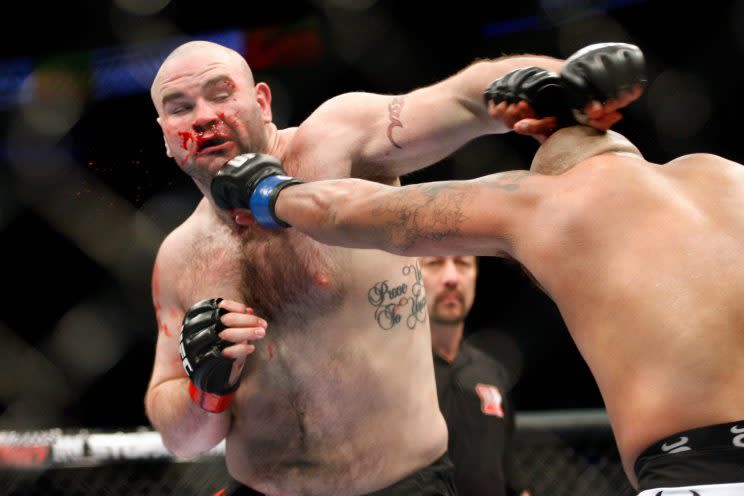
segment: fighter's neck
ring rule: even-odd
[[[280,130],[272,123],[268,133],[267,153],[277,158],[281,161],[286,172],[291,175],[298,171],[290,170],[292,166],[289,159],[288,155],[290,151],[292,141],[297,130],[296,127],[282,129]]]

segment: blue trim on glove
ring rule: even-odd
[[[271,175],[261,180],[255,188],[250,198],[249,203],[251,212],[256,221],[263,227],[276,228],[283,228],[285,225],[280,224],[274,216],[270,207],[270,203],[273,191],[279,185],[294,178],[283,175]]]

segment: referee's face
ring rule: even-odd
[[[463,322],[471,308],[474,300],[477,272],[477,265],[475,256],[437,256],[420,258],[424,283],[426,291],[427,306],[432,324],[453,325]]]

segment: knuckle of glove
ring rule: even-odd
[[[551,116],[559,116],[567,113],[564,90],[561,77],[557,74],[537,67],[528,67],[513,70],[491,84],[486,93],[495,101],[505,101],[509,103],[517,103],[522,100],[530,104],[538,116],[542,117]]]
[[[236,156],[225,164],[212,180],[210,188],[216,204],[222,209],[239,208],[249,208],[249,198],[258,183],[267,176],[285,174],[281,164],[276,158],[270,155],[253,153],[249,153]]]
[[[566,92],[561,79],[558,74],[543,70],[533,75],[531,79],[525,82],[523,90],[524,100],[528,101],[538,116],[541,117],[556,116],[560,120],[570,113],[566,96]]]
[[[485,93],[486,101],[492,100],[496,103],[503,101],[511,104],[516,103],[525,98],[522,92],[522,86],[525,80],[527,80],[537,71],[541,70],[536,67],[529,67],[512,70],[500,78],[493,81],[488,87]]]
[[[225,328],[220,319],[227,311],[218,307],[222,299],[216,298],[201,301],[192,306],[187,312],[184,318],[181,333],[181,340],[179,348],[183,366],[191,381],[202,391],[220,394],[224,394],[235,389],[229,387],[229,378],[233,361],[222,356],[220,351],[230,344],[219,337],[219,332]]]

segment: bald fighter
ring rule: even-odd
[[[229,192],[210,190],[211,180],[229,159],[239,155],[234,165],[254,166],[252,153],[260,153],[283,165],[286,172],[305,181],[351,177],[374,179],[381,185],[396,185],[398,176],[434,163],[477,136],[510,131],[508,124],[489,115],[482,101],[486,84],[519,67],[536,65],[555,73],[562,62],[548,57],[522,56],[477,62],[442,82],[401,95],[343,94],[324,103],[298,127],[279,130],[272,120],[270,87],[254,80],[249,66],[238,53],[213,43],[189,42],[170,54],[160,68],[150,89],[168,154],[194,181],[204,197],[189,218],[163,241],[156,260],[152,288],[159,329],[155,361],[146,397],[146,412],[168,448],[179,456],[194,457],[226,439],[226,461],[230,474],[245,487],[240,494],[301,495],[443,495],[452,493],[452,466],[446,456],[447,430],[437,403],[425,301],[420,268],[415,258],[378,251],[324,246],[295,229],[277,230],[234,223],[238,210],[230,205]],[[604,127],[617,114],[611,111],[592,116],[594,124]]]
[[[744,269],[740,260],[744,249],[744,167],[715,155],[697,154],[680,157],[663,165],[647,162],[636,147],[620,134],[579,126],[565,127],[543,141],[528,171],[510,171],[467,181],[452,181],[396,187],[354,179],[291,185],[274,198],[273,216],[324,243],[341,246],[385,250],[402,256],[421,255],[472,254],[512,258],[522,264],[556,303],[579,350],[592,371],[603,396],[627,476],[643,496],[693,495],[728,496],[744,494],[744,305]],[[512,114],[516,104],[502,102],[489,108],[496,119]],[[597,58],[596,64],[622,64],[622,60]]]

